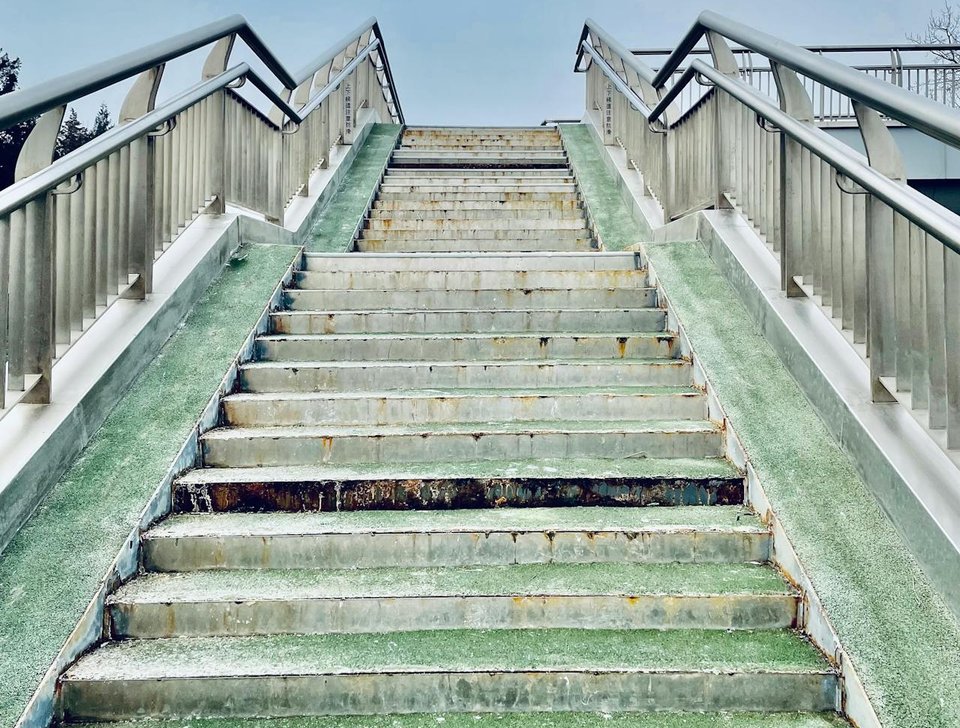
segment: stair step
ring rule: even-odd
[[[417,198],[409,195],[446,193],[449,197],[461,198],[465,194],[467,199],[473,199],[475,194],[492,194],[501,195],[500,199],[510,199],[505,195],[516,194],[527,195],[531,193],[544,194],[576,194],[576,186],[572,183],[551,183],[543,182],[524,184],[509,182],[500,183],[492,180],[479,184],[453,184],[447,181],[430,184],[404,184],[394,183],[388,178],[382,183],[378,196],[401,195],[408,200]]]
[[[295,273],[294,284],[299,289],[325,290],[420,291],[452,291],[463,292],[515,290],[530,291],[559,290],[563,291],[578,290],[591,291],[617,289],[644,289],[649,287],[647,274],[645,270],[621,269],[617,270],[582,271],[521,270],[431,271],[342,271],[306,270]]]
[[[593,564],[542,564],[428,568],[385,568],[309,570],[209,571],[144,575],[123,586],[107,600],[113,639],[291,634],[355,633],[453,629],[536,629],[557,628],[602,629],[781,629],[796,626],[797,595],[771,566],[744,564]]]
[[[402,176],[415,176],[424,175],[444,178],[449,177],[459,177],[465,175],[482,178],[517,175],[528,177],[553,177],[560,175],[572,176],[572,173],[553,169],[527,168],[529,169],[516,168],[500,170],[496,169],[478,169],[460,170],[453,168],[425,168],[394,170],[388,167],[385,173],[385,177]]]
[[[563,233],[569,238],[569,231],[583,232],[588,229],[583,217],[551,218],[540,219],[531,215],[520,220],[509,218],[493,217],[495,218],[462,220],[447,218],[421,219],[409,219],[390,217],[374,217],[366,221],[365,228],[371,235],[377,232],[402,233],[428,233],[432,236],[446,238],[495,237],[485,233],[495,233],[497,237],[525,237],[537,231],[548,231],[551,235]]]
[[[848,728],[849,724],[839,717],[826,713],[724,713],[666,711],[643,713],[569,712],[487,713],[424,713],[357,716],[302,716],[280,719],[179,719],[176,728],[436,728],[439,723],[445,728],[562,728],[585,728],[602,724],[607,728]],[[170,728],[168,721],[151,719],[120,722],[74,723],[71,728]]]
[[[572,238],[552,237],[548,239],[533,238],[515,239],[472,239],[461,240],[453,238],[443,239],[407,239],[399,235],[388,239],[365,237],[359,239],[356,243],[357,251],[362,252],[386,253],[393,252],[455,252],[466,251],[478,253],[513,251],[519,252],[534,251],[586,251],[594,249],[594,242],[587,238]]]
[[[495,333],[502,334],[530,332],[545,335],[573,331],[588,333],[619,333],[626,330],[638,332],[662,332],[665,326],[666,316],[664,309],[651,308],[613,309],[585,308],[580,309],[478,310],[364,310],[345,311],[327,310],[278,312],[270,315],[272,332],[289,334],[350,333]]]
[[[441,222],[488,221],[493,220],[509,222],[521,228],[525,227],[533,220],[546,221],[582,221],[583,209],[574,204],[560,205],[546,207],[542,205],[537,207],[527,206],[523,208],[515,206],[519,203],[507,203],[496,201],[491,201],[472,208],[449,205],[445,207],[409,206],[405,209],[385,209],[382,204],[374,204],[369,216],[372,221],[422,221],[429,224],[437,224]]]
[[[226,424],[243,427],[345,424],[389,424],[443,422],[476,422],[486,418],[518,422],[551,418],[590,421],[614,421],[626,419],[704,419],[707,414],[706,396],[698,390],[687,387],[648,387],[598,388],[508,389],[471,390],[467,389],[329,393],[238,393],[225,398],[222,405]]]
[[[459,188],[454,191],[445,191],[434,189],[413,189],[407,184],[392,190],[382,188],[378,191],[375,205],[386,207],[396,204],[406,208],[418,209],[421,204],[426,208],[433,204],[443,207],[495,203],[505,205],[515,203],[532,209],[539,205],[578,207],[582,204],[575,187],[562,185],[553,190],[535,191],[526,186],[515,190],[507,190],[497,186],[484,186],[470,185],[476,191]]]
[[[549,196],[548,200],[524,199],[505,199],[507,195],[495,195],[479,196],[474,199],[467,199],[459,196],[427,193],[420,195],[421,199],[411,200],[404,197],[392,198],[378,197],[371,208],[374,215],[396,213],[416,215],[438,215],[460,213],[486,213],[521,216],[535,212],[541,215],[557,214],[564,215],[582,215],[582,204],[575,194]]]
[[[561,359],[566,360],[608,358],[616,360],[634,359],[673,358],[679,351],[679,338],[670,332],[636,334],[477,334],[315,334],[262,336],[257,339],[256,350],[259,359],[282,361],[378,361],[399,359],[409,361],[478,359],[487,361],[536,359],[547,360]]]
[[[711,422],[699,420],[589,422],[559,421],[444,423],[381,425],[220,428],[209,431],[200,438],[204,464],[215,467],[254,467],[268,465],[301,465],[376,462],[430,462],[442,459],[484,460],[550,457],[599,457],[622,458],[655,456],[666,457],[723,457],[723,439],[721,430]]]
[[[547,630],[462,630],[340,635],[315,635],[129,640],[103,645],[68,669],[61,684],[65,719],[115,720],[137,717],[292,715],[437,711],[556,710],[672,710],[833,711],[837,686],[836,675],[811,645],[791,631]]]
[[[511,184],[574,184],[575,178],[566,170],[519,169],[499,170],[463,170],[457,169],[433,170],[418,168],[389,171],[384,175],[384,183],[395,185],[447,184],[451,185],[492,184],[506,183]]]
[[[216,512],[401,510],[512,507],[737,505],[743,502],[743,475],[724,459],[665,458],[651,457],[614,460],[599,458],[552,458],[420,463],[387,463],[239,468],[203,468],[187,472],[174,483],[174,512]]]
[[[492,271],[520,272],[545,271],[571,273],[606,271],[634,271],[639,267],[637,254],[616,252],[552,252],[505,252],[478,257],[470,253],[456,252],[427,255],[411,253],[367,254],[360,256],[354,253],[325,254],[309,253],[305,255],[305,270],[333,272],[339,271],[374,272],[383,271],[394,272],[417,271],[439,272],[464,271],[474,274]]]
[[[547,310],[596,308],[601,309],[629,309],[653,307],[657,305],[657,289],[633,287],[594,289],[560,289],[510,288],[473,290],[464,288],[418,290],[414,289],[400,290],[393,289],[373,290],[315,289],[303,287],[288,289],[284,296],[287,309],[293,311],[408,310]]]
[[[251,362],[240,367],[240,383],[246,392],[299,392],[346,391],[411,388],[494,388],[498,387],[529,388],[578,386],[689,386],[692,382],[692,371],[688,361],[674,359],[632,360],[611,361],[607,360],[466,361],[298,362]]]
[[[725,563],[766,562],[770,555],[770,533],[756,517],[735,506],[652,508],[575,506],[567,508],[509,508],[429,511],[350,511],[294,513],[215,513],[175,515],[148,530],[142,538],[144,567],[151,571],[172,572],[211,569],[318,569],[443,567],[515,564],[573,563],[578,564],[617,563]]]

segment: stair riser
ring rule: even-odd
[[[590,310],[542,311],[486,311],[342,312],[325,313],[321,312],[279,313],[271,316],[272,330],[276,334],[391,333],[517,333],[528,332],[546,335],[571,331],[586,333],[658,332],[664,330],[665,314],[662,309],[642,308],[629,310],[614,309],[595,311]]]
[[[398,237],[391,239],[362,239],[357,242],[357,249],[361,252],[383,253],[398,252],[473,252],[477,253],[567,251],[566,252],[595,250],[594,245],[589,239],[495,239],[491,240],[465,239],[414,240]]]
[[[492,188],[481,191],[444,191],[420,189],[412,191],[409,186],[394,191],[381,189],[376,197],[375,207],[397,207],[401,209],[416,209],[473,207],[480,206],[479,209],[489,209],[486,205],[518,205],[522,209],[535,209],[540,205],[548,205],[552,207],[579,208],[582,204],[574,188],[566,186],[557,186],[557,190],[538,192],[533,191],[526,187],[511,191],[501,190],[496,186],[478,186]]]
[[[412,480],[344,480],[264,482],[217,482],[198,484],[176,483],[174,491],[174,511],[182,513],[237,512],[282,512],[384,510],[429,510],[462,508],[608,506],[620,507],[740,505],[743,501],[743,479],[706,478],[700,479],[660,477],[638,478],[603,477],[570,479],[558,475],[556,479],[515,477]]]
[[[632,336],[595,338],[551,337],[501,337],[453,339],[421,338],[369,339],[260,339],[257,343],[258,358],[267,361],[380,361],[395,360],[418,361],[458,361],[469,360],[500,361],[505,360],[594,359],[673,358],[679,351],[679,342],[674,336]]]
[[[420,221],[437,226],[441,221],[462,223],[464,221],[507,221],[519,228],[527,227],[532,221],[581,221],[583,217],[583,209],[575,205],[540,207],[528,206],[524,209],[513,209],[506,207],[508,203],[490,202],[480,209],[455,208],[451,207],[435,209],[431,207],[411,206],[406,209],[386,209],[375,205],[370,214],[371,221],[390,220],[395,224],[405,224],[410,221]]]
[[[275,399],[271,400],[229,399],[223,402],[225,422],[233,426],[362,425],[399,425],[413,423],[459,423],[489,420],[504,421],[542,421],[551,419],[607,422],[619,420],[668,419],[704,419],[706,415],[706,398],[700,395],[655,396],[645,397],[609,395],[550,397],[506,397],[493,395],[472,397],[449,396],[426,398],[363,398],[316,400]]]
[[[554,169],[513,169],[509,170],[489,169],[477,169],[461,170],[446,168],[439,168],[435,169],[423,168],[415,170],[393,170],[388,168],[385,173],[385,177],[400,176],[416,176],[423,175],[443,178],[468,176],[484,178],[511,175],[521,175],[527,177],[554,177],[558,175],[565,175],[570,176],[570,172],[559,171]]]
[[[207,436],[201,440],[204,464],[214,467],[243,467],[391,462],[402,463],[580,457],[598,457],[619,458],[652,456],[702,458],[723,457],[723,439],[719,432],[641,432],[623,433],[594,433],[584,432],[497,434],[453,434],[449,433],[380,435],[345,435],[332,437],[286,436],[235,437],[223,438]]]
[[[61,691],[66,719],[116,720],[151,717],[202,716],[220,717],[441,712],[578,711],[601,712],[660,710],[694,711],[821,712],[835,709],[836,677],[819,673],[612,672],[594,671],[532,672],[456,672],[296,675],[191,679],[92,681],[65,681]]]
[[[551,184],[542,183],[530,184],[499,183],[492,181],[482,184],[458,185],[445,182],[430,185],[420,184],[411,185],[393,184],[388,180],[381,186],[378,198],[383,199],[403,199],[407,201],[416,200],[418,194],[443,195],[447,197],[433,197],[424,199],[461,199],[465,196],[472,200],[476,194],[495,195],[487,199],[511,199],[513,195],[517,199],[530,199],[526,195],[535,194],[575,196],[576,188],[573,183]]]
[[[384,183],[392,185],[431,185],[435,184],[460,185],[509,184],[573,184],[576,178],[562,170],[529,170],[540,174],[528,174],[528,170],[425,170],[420,169],[389,172],[384,176]]]
[[[581,221],[579,227],[565,228],[547,226],[528,229],[512,229],[508,227],[495,229],[464,229],[444,228],[425,230],[404,228],[392,229],[366,230],[362,231],[361,243],[374,244],[381,241],[388,243],[401,241],[421,243],[439,241],[456,244],[470,245],[475,243],[486,245],[502,241],[515,247],[521,244],[531,243],[547,250],[548,245],[561,246],[588,241],[591,233]]]
[[[407,271],[401,272],[381,271],[338,272],[317,270],[296,272],[294,279],[295,286],[305,290],[394,291],[423,290],[470,292],[480,290],[487,291],[520,290],[582,290],[591,292],[614,288],[635,290],[649,287],[646,272],[634,270],[584,271]]]
[[[174,602],[170,604],[126,602],[114,603],[109,608],[113,639],[135,639],[292,634],[384,633],[417,630],[472,629],[536,629],[559,628],[598,629],[715,629],[722,630],[791,628],[796,624],[797,598],[783,595],[676,596],[654,595],[626,596],[446,596],[255,600],[245,601]]]
[[[408,310],[470,310],[601,309],[605,308],[626,309],[649,308],[657,306],[657,293],[654,288],[633,288],[613,289],[540,290],[528,288],[474,290],[461,288],[419,291],[389,290],[348,290],[292,289],[285,292],[284,298],[288,309],[295,311]]]
[[[679,365],[666,359],[664,363],[618,363],[606,365],[578,364],[574,362],[563,365],[528,364],[452,365],[413,364],[409,366],[325,367],[254,367],[241,369],[241,384],[247,392],[300,392],[345,391],[457,387],[478,388],[514,388],[627,385],[632,386],[655,385],[686,386],[691,384],[692,374],[688,365]]]
[[[368,219],[364,227],[372,235],[377,232],[402,233],[429,233],[432,237],[442,232],[445,236],[458,237],[491,237],[483,233],[492,232],[503,234],[510,233],[525,237],[531,231],[550,231],[552,235],[557,231],[585,231],[587,227],[582,217],[554,218],[539,219],[536,215],[530,215],[521,219],[505,219],[497,217],[466,220],[448,218],[420,219],[398,219],[391,216]]]
[[[609,531],[587,532],[580,531],[391,533],[351,533],[267,536],[259,535],[225,537],[151,538],[148,533],[143,543],[144,565],[150,571],[173,572],[219,569],[255,570],[262,569],[305,569],[445,567],[523,564],[644,563],[723,563],[766,562],[770,556],[770,537],[768,533],[676,530],[638,532]]]
[[[472,275],[493,272],[519,273],[524,272],[547,272],[574,275],[584,272],[636,272],[639,258],[633,253],[562,253],[551,252],[532,255],[504,254],[479,257],[468,254],[440,254],[433,256],[395,254],[358,256],[354,254],[324,255],[308,253],[305,257],[305,270],[310,271],[368,273],[383,272],[465,272]]]

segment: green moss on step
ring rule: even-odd
[[[650,231],[638,222],[624,203],[616,179],[609,174],[601,155],[602,151],[589,128],[583,124],[562,124],[560,128],[564,146],[567,152],[581,190],[586,200],[591,218],[606,249],[613,251],[622,250],[631,245],[650,239]]]
[[[275,719],[203,719],[168,721],[147,720],[119,723],[71,724],[71,728],[478,728],[595,728],[600,725],[606,728],[838,728],[848,724],[833,716],[778,714],[706,713],[644,713],[622,714],[568,713],[454,714],[381,715],[375,716],[330,716]]]
[[[758,473],[765,490],[811,579],[885,726],[909,728],[960,727],[960,627],[947,610],[892,525],[774,351],[755,327],[749,314],[699,243],[647,244],[647,254]]]
[[[43,675],[81,616],[152,492],[157,488],[185,439],[236,354],[297,249],[291,246],[249,246],[227,267],[119,403],[98,432],[0,558],[0,726],[13,726]]]
[[[820,672],[829,669],[823,657],[809,644],[791,631],[623,630],[531,629],[527,630],[448,630],[400,632],[385,634],[343,634],[137,640],[110,643],[80,661],[66,676],[75,679],[155,679],[167,677],[305,674],[435,669],[472,670],[578,669],[594,670],[615,669],[698,670]]]
[[[383,167],[395,146],[401,126],[389,124],[376,124],[368,135],[336,193],[320,215],[307,243],[307,250],[323,252],[343,252],[351,242],[358,223],[366,211],[367,204],[376,187]]]

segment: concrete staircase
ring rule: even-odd
[[[724,459],[724,434],[709,410],[639,258],[631,253],[589,252],[595,244],[557,135],[550,129],[407,129],[390,165],[353,254],[309,255],[252,361],[241,368],[241,389],[223,401],[222,425],[201,440],[205,467],[185,474],[175,486],[173,514],[143,535],[143,573],[119,589],[106,604],[111,639],[69,669],[62,680],[62,710],[66,721],[440,712],[588,711],[833,711],[837,686],[835,672],[797,632],[798,595],[769,564],[771,545],[768,529],[743,509],[743,476]]]

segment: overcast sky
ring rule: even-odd
[[[537,124],[545,118],[579,117],[582,109],[583,77],[572,73],[575,45],[585,16],[590,16],[630,47],[673,46],[705,6],[799,44],[902,43],[907,33],[922,31],[932,9],[942,7],[942,0],[764,0],[719,0],[707,6],[693,0],[636,1],[512,0],[237,0],[230,2],[186,0],[32,0],[0,0],[0,47],[23,60],[22,85],[27,86],[232,13],[243,13],[289,69],[296,70],[370,15],[378,16],[408,124]],[[170,65],[160,95],[168,95],[198,80],[200,59],[195,57]],[[101,99],[116,113],[125,91],[118,87],[77,105],[88,122]]]

